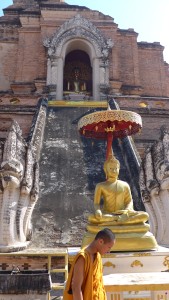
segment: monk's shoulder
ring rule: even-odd
[[[75,257],[74,262],[75,265],[83,263],[81,264],[83,264],[86,258],[86,252],[83,250],[82,250],[78,253],[77,254]]]

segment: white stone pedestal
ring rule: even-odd
[[[127,273],[156,272],[169,271],[169,248],[161,247],[159,246],[157,250],[152,251],[130,252],[118,252],[108,253],[104,255],[103,255],[102,259],[103,263],[103,274],[105,275],[119,273]],[[73,248],[68,248],[68,252],[69,260],[70,264],[72,262],[74,257],[76,254],[80,249],[81,248],[75,247]]]
[[[103,257],[103,271],[104,275],[112,274],[117,273],[130,273],[151,272],[159,272],[168,270],[169,272],[169,248],[165,248],[159,246],[157,250],[152,251],[130,252],[125,252],[113,253],[105,254]]]

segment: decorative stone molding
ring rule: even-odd
[[[14,94],[29,94],[35,91],[35,86],[33,82],[15,82],[11,83],[11,88]]]
[[[122,91],[124,95],[133,95],[140,96],[143,92],[143,88],[142,86],[128,85],[122,85],[121,87],[121,91]]]
[[[116,267],[115,264],[114,264],[110,261],[106,261],[103,265],[103,267],[110,267],[115,268]]]
[[[142,197],[145,207],[150,217],[150,228],[152,232],[155,236],[159,244],[165,246],[169,247],[169,190],[169,131],[164,125],[161,129],[161,136],[159,140],[146,150],[145,156],[142,162],[140,173],[140,185]]]
[[[143,267],[143,263],[140,262],[142,261],[136,260],[132,262],[131,265],[132,269],[134,267],[139,267],[137,266]]]
[[[43,102],[42,102],[39,108],[33,128],[32,127],[31,138],[27,144],[23,138],[21,130],[17,122],[13,121],[3,148],[1,144],[1,152],[2,154],[0,158],[1,167],[0,186],[0,252],[8,252],[17,251],[26,248],[30,241],[32,232],[31,221],[32,213],[35,205],[38,199],[39,191],[39,164],[40,152],[42,145],[43,135],[46,116],[46,107]]]
[[[34,80],[36,91],[36,93],[40,95],[43,94],[46,86],[46,81],[42,79],[36,79]]]
[[[109,85],[105,83],[106,84],[100,84],[100,92],[104,94],[104,95],[108,95],[110,92],[110,86]]]
[[[167,267],[167,270],[169,270],[169,256],[166,256],[164,259],[163,265]]]
[[[110,80],[110,89],[113,94],[117,94],[117,95],[121,94],[120,90],[122,85],[122,81],[118,80]]]
[[[44,46],[48,48],[48,54],[49,56],[54,55],[59,56],[64,43],[69,39],[72,38],[84,38],[91,41],[95,46],[97,56],[101,57],[104,61],[108,59],[109,51],[113,46],[113,43],[110,38],[106,40],[103,36],[103,35],[100,31],[93,23],[88,20],[84,18],[79,14],[78,14],[73,18],[64,23],[56,33],[50,38],[46,38],[43,42]]]

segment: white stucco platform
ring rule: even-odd
[[[152,251],[130,252],[118,252],[108,253],[103,256],[103,274],[105,275],[119,273],[135,273],[156,272],[169,271],[169,248],[167,248],[159,246],[157,250]],[[68,248],[68,253],[70,264],[76,254],[80,249],[81,248]]]
[[[105,275],[103,278],[108,300],[116,299],[120,300],[129,299],[147,299],[158,300],[160,299],[169,300],[169,272],[148,272],[146,273],[134,273],[130,274],[124,273]]]
[[[107,254],[103,256],[103,265],[104,275],[115,273],[126,273],[155,272],[159,272],[169,270],[169,248],[159,247],[158,248],[158,249],[154,251],[130,252],[117,253],[113,253]]]

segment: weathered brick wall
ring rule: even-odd
[[[13,120],[17,121],[19,125],[22,130],[23,136],[25,138],[28,136],[32,122],[33,117],[33,113],[31,114],[24,114],[23,112],[22,116],[19,112],[17,113],[0,113],[0,138],[6,138],[7,136],[8,131]]]
[[[166,87],[167,95],[169,95],[169,64],[165,62],[165,72],[166,77],[165,80],[166,78],[165,83],[166,81]]]
[[[167,93],[166,84],[165,66],[163,60],[163,47],[157,43],[150,44],[148,43],[138,43],[139,59],[140,81],[144,89],[143,93],[144,95],[157,96],[169,96]]]
[[[19,42],[18,52],[17,69],[15,80],[17,82],[30,82],[38,78],[42,78],[46,77],[46,68],[45,70],[46,63],[45,54],[44,56],[45,51],[44,46],[43,47],[39,28],[38,29],[30,30],[23,29],[20,33]]]
[[[155,98],[125,97],[121,98],[116,97],[115,99],[118,104],[122,110],[128,110],[133,111],[141,115],[142,119],[142,128],[141,133],[138,133],[132,136],[136,144],[137,149],[142,158],[143,157],[145,148],[153,143],[159,139],[160,135],[160,128],[165,125],[169,127],[169,121],[168,123],[169,115],[169,102],[167,98]],[[145,107],[141,106],[145,103]]]
[[[151,110],[151,112],[149,113],[141,111],[140,112],[141,117],[142,115],[143,127],[141,132],[138,136],[137,134],[137,139],[140,140],[144,140],[145,144],[151,143],[159,139],[160,135],[161,135],[160,130],[160,128],[164,125],[166,125],[169,129],[168,117],[169,119],[169,113],[163,110],[160,111],[162,112],[155,110]]]
[[[27,270],[44,270],[44,271],[48,269],[48,255],[44,256],[46,255],[41,256],[40,253],[38,256],[34,255],[24,255],[12,256],[14,255],[9,256],[5,256],[5,254],[0,256],[0,270],[12,271],[14,265],[15,267],[18,266],[20,270],[20,271]],[[55,269],[59,267],[62,268],[64,267],[64,258],[61,256],[53,257],[51,257],[51,268]]]
[[[137,43],[136,39],[137,35],[134,31],[123,30],[119,30],[118,33],[118,39],[117,44],[118,50],[118,54],[119,66],[118,64],[119,70],[119,78],[123,83],[125,85],[139,85],[139,77],[138,62],[137,51],[136,47]]]
[[[2,42],[4,43],[0,43],[0,90],[2,91],[6,91],[10,89],[10,84],[15,78],[16,69],[17,55],[17,44],[15,43]]]

